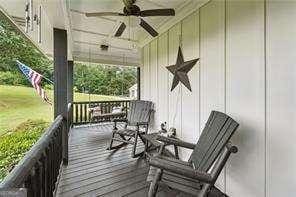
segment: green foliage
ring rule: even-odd
[[[29,120],[19,125],[19,126],[15,129],[0,137],[0,182],[23,157],[26,153],[40,137],[45,129],[47,128],[49,124],[42,120]]]
[[[86,65],[82,63],[76,63],[74,69],[74,87],[80,92],[89,92],[94,94],[113,95],[128,95],[128,88],[129,88],[136,83],[136,68],[130,67],[126,67],[122,68],[113,66],[103,66],[92,64],[94,65]]]
[[[14,74],[12,72],[8,71],[4,72],[0,72],[0,84],[14,84]]]
[[[54,90],[54,86],[51,84],[47,84],[43,86],[44,89],[49,90]]]
[[[0,19],[1,32],[0,35],[0,71],[9,71],[13,73],[20,73],[17,66],[15,61],[16,59],[24,63],[29,66],[36,71],[43,74],[46,77],[51,78],[53,69],[52,62],[48,59],[42,54],[28,41],[20,34],[16,31],[11,26],[8,22],[3,19]],[[26,80],[21,80],[17,82],[20,85],[30,85]],[[15,77],[20,77],[20,74]]]
[[[25,84],[29,84],[28,80],[23,77],[20,73],[14,73],[10,71],[0,71],[0,84],[7,85],[14,85]]]
[[[51,61],[50,61],[42,54],[28,41],[20,34],[14,30],[8,22],[1,18],[0,20],[0,84],[7,85],[17,85],[32,86],[23,75],[17,66],[15,60],[17,59],[41,74],[53,81],[53,66]],[[104,66],[95,64],[87,65],[83,63],[75,63],[74,70],[74,89],[80,92],[86,92],[94,94],[109,95],[127,95],[130,87],[136,83],[136,69],[131,67],[125,67],[121,68],[113,66]],[[47,89],[52,89],[49,82],[43,79],[42,84]]]

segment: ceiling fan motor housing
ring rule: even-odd
[[[141,11],[139,7],[135,5],[131,5],[129,8],[125,7],[124,6],[123,13],[128,16],[130,15],[137,16],[141,15],[140,14],[140,10]]]
[[[175,10],[173,9],[154,9],[142,10],[136,5],[135,4],[136,0],[122,0],[125,6],[123,9],[123,13],[115,12],[102,12],[86,13],[86,16],[89,17],[111,16],[133,16],[140,17],[140,21],[139,25],[148,32],[151,36],[155,37],[158,36],[158,32],[141,17],[165,16],[175,16]],[[117,37],[121,36],[124,31],[126,27],[126,25],[122,21],[116,32],[114,36]]]

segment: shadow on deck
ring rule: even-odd
[[[67,167],[63,167],[57,191],[57,196],[62,197],[85,196],[98,196],[119,197],[123,196],[134,197],[143,197],[147,196],[149,185],[146,181],[149,168],[147,162],[143,159],[131,158],[131,146],[127,146],[115,151],[110,151],[106,149],[111,133],[112,127],[110,123],[105,123],[100,125],[85,127],[77,127],[72,129],[69,142],[69,164]],[[160,189],[157,197],[174,196],[180,196],[166,190]],[[141,143],[139,143],[138,150],[143,150],[145,146]]]

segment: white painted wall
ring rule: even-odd
[[[296,24],[291,21],[296,21],[296,1],[254,0],[247,1],[243,0],[213,0],[208,3],[161,35],[143,48],[142,91],[142,99],[153,100],[156,104],[156,112],[152,129],[158,129],[161,122],[167,121],[169,125],[177,128],[177,135],[187,141],[196,142],[211,110],[219,110],[227,113],[240,123],[239,129],[231,141],[239,147],[239,153],[232,156],[220,177],[217,185],[231,196],[256,197],[296,196],[296,114],[294,109],[296,105],[296,70],[295,66],[296,54]],[[189,76],[193,92],[189,92],[183,85],[177,87],[174,91],[170,92],[172,76],[164,67],[176,63],[177,51],[181,44],[185,60],[201,57],[200,60],[190,72]],[[190,152],[181,149],[182,158],[187,159]],[[182,42],[178,42],[181,37]]]

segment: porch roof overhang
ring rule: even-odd
[[[1,11],[14,22],[17,28],[45,54],[50,57],[53,57],[53,28],[67,29],[68,35],[68,60],[118,65],[137,66],[141,66],[141,47],[150,42],[153,38],[138,25],[139,20],[135,17],[107,17],[87,18],[84,13],[89,12],[112,11],[121,12],[124,5],[121,0],[103,0],[99,1],[87,0],[54,0],[50,1],[30,0],[11,0],[13,1],[0,0]],[[210,0],[137,0],[136,4],[143,9],[174,8],[176,12],[176,16],[172,17],[148,17],[144,19],[157,30],[159,34],[164,32],[178,22],[209,1]],[[25,6],[27,2],[32,2],[32,16],[38,13],[40,6],[42,11],[41,24],[41,42],[38,42],[38,30],[37,25],[33,22],[33,29],[29,28],[29,32],[25,33]],[[121,37],[113,37],[122,20],[128,26]],[[108,51],[102,51],[100,47],[101,43],[109,46]]]

